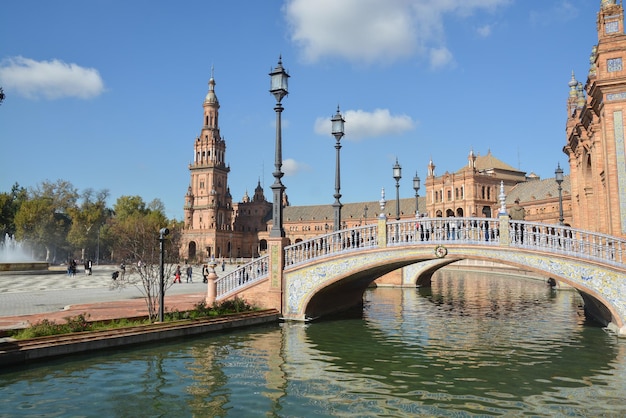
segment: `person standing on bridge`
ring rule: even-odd
[[[509,215],[511,220],[516,221],[524,221],[525,217],[525,210],[520,204],[519,197],[514,202],[514,206],[510,210]],[[518,223],[514,223],[515,235],[514,239],[520,241],[518,242],[523,243],[524,227]]]

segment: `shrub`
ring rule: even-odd
[[[251,306],[243,299],[236,297],[236,298],[224,301],[218,304],[214,304],[213,308],[218,314],[235,313],[251,311],[253,310],[253,307]]]
[[[17,339],[29,339],[39,337],[96,330],[102,330],[120,328],[127,326],[135,326],[151,322],[147,320],[130,321],[127,319],[121,319],[113,321],[97,322],[88,322],[89,314],[80,314],[76,316],[64,318],[66,323],[62,324],[58,324],[48,319],[44,319],[27,328],[15,332],[12,336]],[[235,298],[208,306],[204,300],[197,303],[191,311],[185,311],[181,312],[177,310],[166,313],[165,320],[168,321],[213,317],[221,315],[251,311],[256,309],[240,298]]]
[[[74,317],[68,317],[64,318],[67,322],[62,327],[68,331],[66,332],[81,332],[88,331],[92,329],[92,323],[88,322],[89,314],[85,318],[85,314],[80,314]]]

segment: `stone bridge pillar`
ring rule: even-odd
[[[378,230],[377,243],[380,249],[381,248],[386,248],[387,246],[387,231],[386,224],[387,226],[387,221],[386,217],[382,214],[381,215],[378,219],[378,224],[377,228]]]
[[[284,265],[284,248],[287,243],[287,239],[283,237],[268,237],[269,263],[269,277],[270,281],[269,286],[268,296],[266,307],[277,309],[282,315],[283,311],[283,297],[284,279],[283,275]]]
[[[510,217],[505,213],[499,215],[499,246],[510,246],[510,230],[509,225]]]

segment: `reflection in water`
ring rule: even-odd
[[[412,412],[447,414],[456,411],[505,414],[532,410],[536,413],[565,412],[588,408],[589,399],[570,396],[566,405],[554,399],[555,405],[546,406],[526,403],[528,397],[537,398],[564,386],[569,388],[588,387],[591,375],[611,373],[612,365],[608,363],[617,356],[618,345],[613,345],[613,338],[597,328],[585,326],[579,298],[572,292],[554,293],[541,282],[519,281],[513,278],[472,277],[456,279],[444,276],[457,273],[446,273],[433,282],[433,287],[429,292],[392,289],[379,289],[367,295],[365,322],[355,321],[349,325],[351,340],[344,341],[345,324],[337,322],[323,329],[312,326],[307,330],[310,341],[329,363],[325,369],[340,373],[345,379],[337,378],[342,387],[334,389],[343,394],[350,388],[359,387],[359,394],[386,406],[379,413],[389,412],[389,398],[393,398],[397,413]]]
[[[573,291],[552,291],[544,282],[472,273],[446,272],[434,276],[432,289],[372,289],[366,293],[363,314],[358,318],[333,320],[310,324],[290,323],[253,328],[152,347],[111,351],[99,356],[75,356],[72,361],[56,361],[0,373],[0,417],[27,416],[403,416],[419,415],[456,416],[467,414],[490,415],[580,416],[625,415],[626,409],[622,400],[626,394],[626,357],[624,342],[585,321],[579,296]]]

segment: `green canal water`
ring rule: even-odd
[[[341,417],[466,416],[626,416],[626,342],[585,320],[580,296],[571,290],[552,291],[544,282],[509,276],[449,271],[435,275],[432,290],[376,288],[366,292],[363,312],[357,317],[330,320],[308,324],[285,323],[160,344],[79,356],[0,371],[0,417]]]

